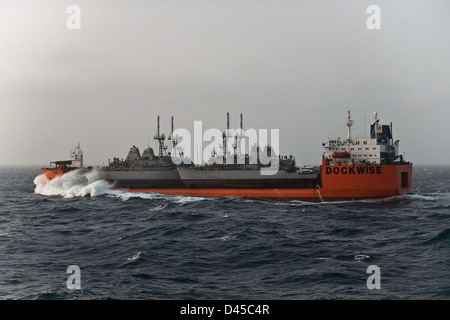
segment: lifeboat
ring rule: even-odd
[[[350,153],[346,151],[342,152],[334,152],[332,155],[333,158],[350,158]]]

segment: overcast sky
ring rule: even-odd
[[[244,113],[244,128],[280,129],[280,153],[295,155],[298,164],[321,164],[322,141],[334,136],[346,137],[345,116],[350,107],[354,121],[353,133],[364,135],[375,110],[383,123],[393,122],[394,139],[400,139],[400,149],[408,160],[418,164],[450,164],[449,130],[450,104],[450,0],[389,1],[251,0],[114,0],[53,0],[1,0],[0,6],[0,165],[47,165],[50,161],[66,159],[79,141],[85,153],[85,165],[100,165],[115,156],[124,158],[133,144],[142,150],[148,145],[155,147],[156,116],[160,114],[162,131],[169,133],[171,116],[175,116],[175,126],[192,130],[194,120],[203,120],[203,128],[225,128],[227,111],[231,116],[231,127],[239,128],[239,114]],[[375,4],[381,9],[381,30],[369,30],[366,24],[368,6]],[[77,5],[81,10],[79,30],[71,30],[66,26],[68,5]]]

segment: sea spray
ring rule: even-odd
[[[122,190],[117,190],[111,189],[113,185],[102,179],[101,180],[99,171],[95,170],[86,171],[80,170],[75,170],[64,174],[49,181],[44,174],[39,175],[34,179],[34,183],[36,186],[34,192],[37,194],[48,196],[59,196],[65,198],[69,198],[89,196],[94,197],[104,195],[117,197],[124,201],[130,200],[130,198],[153,199],[159,199],[161,198],[171,200],[175,203],[182,203],[202,200],[206,198],[194,198],[182,196],[173,196],[154,193],[129,192]]]
[[[66,198],[80,197],[89,195],[94,197],[101,195],[114,193],[114,191],[110,189],[111,185],[106,181],[100,179],[98,171],[94,170],[86,172],[79,170],[75,170],[50,180],[47,179],[43,173],[34,179],[34,184],[36,185],[34,193],[50,196],[60,196]]]

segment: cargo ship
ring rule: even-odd
[[[233,154],[225,160],[199,165],[185,163],[177,165],[172,161],[172,157],[165,152],[167,148],[164,144],[165,135],[160,134],[158,116],[158,131],[154,138],[159,142],[159,152],[156,156],[150,147],[140,154],[138,148],[133,145],[125,160],[113,159],[108,166],[100,169],[100,177],[113,184],[113,188],[130,192],[146,192],[197,197],[237,197],[275,201],[290,201],[294,200],[320,202],[380,198],[406,194],[410,192],[412,181],[412,164],[404,160],[399,153],[399,140],[394,141],[392,124],[384,125],[379,123],[378,114],[374,112],[374,120],[370,126],[370,135],[352,137],[351,130],[353,122],[349,109],[346,119],[348,130],[347,138],[330,138],[321,144],[324,149],[321,165],[314,167],[297,167],[293,157],[275,155],[269,146],[262,154],[268,155],[277,165],[277,172],[269,175],[262,174],[262,169],[268,166],[266,162],[260,161],[258,151],[255,163],[248,160],[256,158],[251,153],[259,150],[257,146],[248,154]],[[170,134],[174,147],[177,142]],[[229,128],[229,119],[227,113],[227,128]],[[242,161],[236,161],[239,156]]]

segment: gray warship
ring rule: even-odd
[[[115,157],[111,160],[108,160],[108,166],[100,168],[100,178],[107,181],[113,185],[113,188],[122,189],[141,189],[164,188],[182,188],[184,185],[180,177],[175,164],[172,160],[170,153],[167,153],[167,147],[164,143],[166,138],[165,134],[160,132],[160,118],[158,115],[157,120],[157,132],[153,138],[158,141],[158,156],[151,147],[147,147],[141,154],[139,148],[135,146],[131,147],[125,160]],[[174,147],[177,143],[170,134],[167,140],[172,140]],[[172,131],[173,133],[173,116],[171,120]]]
[[[259,145],[253,145],[249,153],[242,153],[239,149],[239,135],[234,136],[235,141],[232,145],[232,150],[227,150],[227,146],[226,141],[227,135],[224,131],[223,136],[223,148],[222,155],[218,156],[214,154],[209,161],[209,162],[200,166],[177,166],[177,170],[186,189],[228,189],[251,188],[261,189],[274,188],[315,188],[320,184],[318,167],[313,167],[308,170],[301,169],[296,166],[295,158],[292,155],[288,156],[283,156],[277,155],[269,143],[262,151]],[[241,113],[240,118],[240,132],[243,132],[243,118]],[[227,113],[227,133],[230,128],[229,119],[229,113]],[[269,171],[270,167],[274,169],[272,173],[264,174],[264,170]]]
[[[227,150],[227,134],[223,133],[222,155],[214,154],[208,162],[200,165],[195,165],[189,161],[178,165],[174,163],[172,155],[167,152],[167,147],[164,143],[166,136],[160,132],[160,119],[158,115],[157,122],[157,131],[153,138],[158,142],[158,155],[148,146],[141,155],[138,147],[134,146],[131,147],[125,160],[116,157],[108,161],[108,165],[100,169],[100,178],[113,184],[113,188],[133,190],[178,189],[263,188],[316,188],[320,182],[319,167],[307,172],[297,167],[293,156],[277,156],[269,145],[265,147],[264,152],[260,152],[260,147],[256,145],[252,146],[250,152],[241,154],[238,150],[237,136],[232,150]],[[172,152],[175,152],[178,140],[173,134],[173,116],[171,122],[171,133],[168,138],[173,144]],[[276,173],[268,175],[261,174],[263,170],[271,165],[273,160],[276,164]],[[230,130],[229,114],[227,112],[227,130]],[[241,113],[240,122],[240,127],[243,131],[243,118]],[[261,155],[267,158],[262,160]]]

